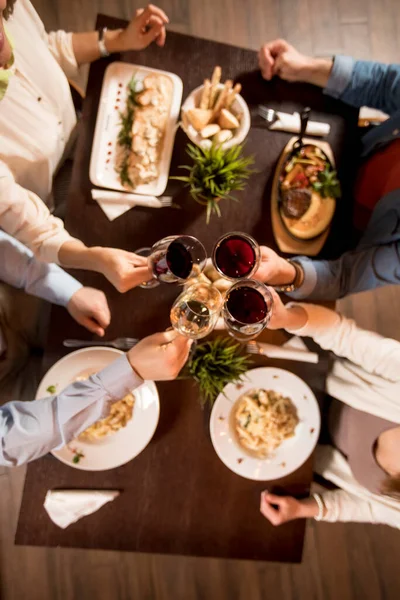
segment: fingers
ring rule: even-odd
[[[94,320],[97,321],[100,326],[105,329],[109,326],[111,320],[111,316],[109,308],[107,302],[104,302],[106,303],[97,310],[95,308],[93,311],[93,315],[92,315]]]
[[[133,265],[138,267],[142,266],[146,266],[148,264],[148,260],[147,257],[141,256],[134,253],[127,253],[129,254],[129,258],[132,262]]]
[[[264,45],[259,52],[259,64],[262,74],[263,78],[268,81],[272,79],[273,73],[273,68],[274,60],[268,47],[268,45]]]
[[[155,22],[147,32],[143,34],[142,38],[144,44],[148,45],[156,39],[160,37],[165,40],[165,28],[163,22],[159,20],[158,22]],[[164,34],[163,32],[164,29]]]
[[[279,511],[271,506],[266,499],[267,494],[263,493],[261,495],[260,511],[267,519],[272,525],[276,526],[280,524],[280,518]]]
[[[157,45],[164,46],[166,38],[166,30],[163,21],[157,16],[151,16],[146,26],[146,33],[150,34],[150,41],[156,40]],[[158,36],[155,32],[159,31]],[[159,28],[161,24],[161,29]]]
[[[93,333],[94,333],[100,337],[103,337],[105,333],[104,328],[99,325],[95,320],[89,317],[85,317],[81,319],[81,324],[86,328]]]
[[[169,23],[169,19],[164,11],[155,5],[149,4],[138,16],[140,20],[140,24],[144,28],[152,16],[158,16],[162,23]]]

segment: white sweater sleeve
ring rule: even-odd
[[[22,187],[16,183],[11,172],[5,163],[0,160],[0,227],[6,232],[17,239],[31,250],[40,261],[58,263],[58,253],[60,248],[65,242],[73,239],[64,228],[63,222],[50,214],[49,210],[36,194]]]
[[[326,513],[322,520],[329,522],[334,522],[338,521],[345,522],[365,522],[377,524],[385,524],[400,529],[400,505],[398,510],[385,505],[379,502],[370,502],[346,491],[338,489],[333,491],[324,492],[321,496],[325,505]]]
[[[312,337],[323,349],[330,350],[340,357],[344,357],[353,363],[360,366],[367,372],[381,377],[389,381],[395,382],[400,381],[400,343],[395,340],[383,337],[376,333],[367,331],[358,327],[353,320],[344,317],[334,311],[321,306],[303,303],[299,305],[306,311],[308,318],[306,325],[297,330],[290,330],[293,334]]]

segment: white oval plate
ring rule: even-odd
[[[155,383],[147,380],[143,385],[133,391],[135,398],[132,418],[125,427],[113,434],[97,442],[83,442],[78,439],[71,442],[66,446],[51,453],[62,462],[74,468],[90,471],[107,470],[121,466],[136,457],[148,444],[154,435],[159,419],[160,406],[158,393]],[[77,376],[88,370],[99,371],[111,363],[123,353],[116,349],[104,347],[92,347],[75,351],[67,355],[54,364],[45,375],[39,385],[36,395],[36,399],[48,396],[47,388],[55,384],[58,393],[75,380]],[[78,463],[73,463],[74,449],[84,454]]]
[[[275,480],[283,477],[297,470],[310,456],[318,440],[320,428],[320,413],[317,401],[312,391],[304,381],[292,373],[283,369],[267,367],[250,370],[246,374],[241,385],[228,384],[215,401],[210,420],[210,430],[212,442],[217,455],[226,466],[235,473],[246,478],[259,481]],[[231,426],[231,412],[235,403],[241,395],[253,388],[270,389],[290,397],[297,409],[300,422],[297,426],[293,437],[285,441],[276,449],[271,457],[264,459],[254,458],[243,449],[237,441]]]
[[[222,148],[227,149],[235,145],[241,144],[246,138],[249,132],[251,125],[250,111],[246,102],[242,96],[238,93],[232,105],[233,113],[242,115],[240,124],[233,137],[229,140],[222,144]],[[185,112],[190,109],[194,108],[199,105],[201,95],[204,86],[202,85],[192,91],[191,93],[186,99],[182,106],[182,112]],[[191,124],[186,128],[181,121],[181,127],[192,142],[199,146],[211,145],[209,140],[204,140]],[[220,84],[218,89],[222,89],[224,86]]]

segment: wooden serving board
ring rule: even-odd
[[[281,155],[275,172],[272,189],[271,198],[271,217],[273,233],[277,244],[281,252],[291,254],[300,254],[308,256],[315,256],[320,252],[329,234],[330,228],[329,226],[322,234],[315,238],[310,240],[298,240],[290,235],[282,221],[279,211],[279,177],[284,164],[293,147],[294,143],[299,137],[294,135],[288,142]],[[309,138],[304,138],[304,143],[314,145],[320,147],[331,161],[334,168],[335,164],[333,153],[330,146],[327,142]]]

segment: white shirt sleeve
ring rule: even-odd
[[[367,372],[381,377],[389,381],[396,382],[400,381],[400,343],[393,339],[385,338],[376,333],[364,330],[358,327],[354,321],[345,317],[334,311],[321,306],[310,304],[300,304],[306,312],[308,317],[306,325],[296,330],[289,330],[293,334],[312,337],[322,348],[333,351],[337,356],[342,357],[361,367]]]
[[[58,262],[58,253],[60,248],[64,243],[73,239],[65,229],[62,221],[51,215],[47,207],[37,195],[17,184],[10,170],[5,163],[0,160],[0,227],[31,249],[37,258],[46,262]]]
[[[134,372],[125,354],[97,374],[84,381],[74,383],[58,394],[30,402],[13,401],[0,407],[0,465],[11,467],[20,465],[40,457],[52,450],[64,446],[95,422],[109,414],[109,402],[115,402],[142,384],[143,380]]]
[[[400,529],[400,505],[398,510],[385,505],[380,502],[369,502],[343,490],[339,489],[332,491],[328,491],[321,494],[326,509],[326,513],[322,520],[330,522],[366,522],[376,524],[385,524]]]
[[[72,39],[73,33],[59,30],[54,32],[46,33],[47,44],[50,51],[68,78],[75,78],[79,73],[79,69],[73,49]]]

